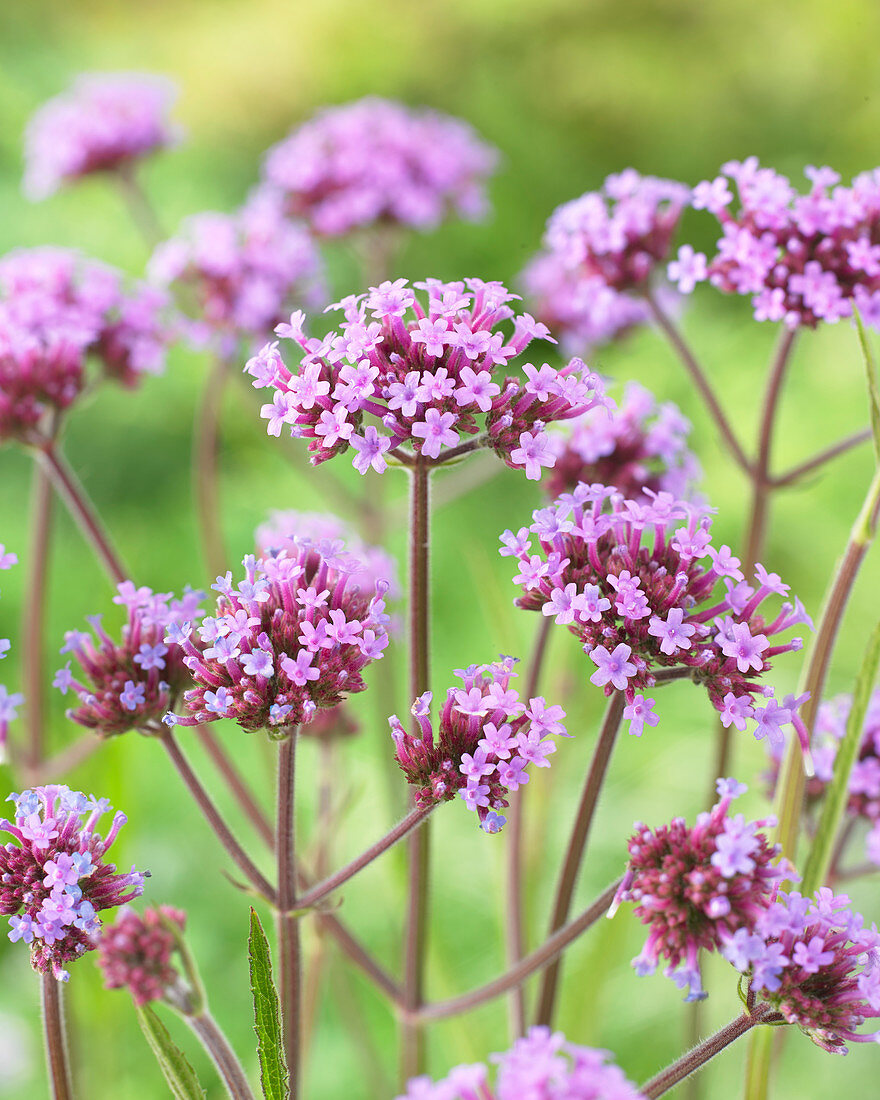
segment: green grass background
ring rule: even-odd
[[[81,70],[146,69],[168,73],[182,86],[178,115],[190,133],[183,146],[149,164],[144,179],[169,230],[188,212],[234,208],[254,180],[261,151],[319,106],[375,92],[465,116],[505,154],[492,190],[494,214],[482,225],[453,224],[406,242],[396,275],[516,279],[552,208],[626,165],[693,183],[750,152],[797,177],[806,163],[830,163],[847,177],[878,163],[880,9],[870,0],[704,3],[687,0],[427,0],[423,2],[328,0],[151,0],[137,5],[10,1],[0,11],[0,250],[49,242],[72,245],[138,274],[147,255],[116,194],[93,180],[35,207],[20,197],[21,131],[31,111]],[[138,581],[162,590],[206,584],[190,505],[189,442],[194,405],[207,365],[205,358],[177,349],[164,376],[131,395],[107,387],[69,418],[67,450]],[[224,858],[156,746],[131,733],[105,746],[68,780],[111,799],[130,816],[116,851],[118,861],[152,869],[147,899],[183,906],[214,1012],[254,1071],[246,961],[247,901],[223,879]],[[506,652],[528,656],[537,618],[512,609],[511,567],[496,554],[498,532],[525,522],[540,493],[519,474],[503,469],[450,504],[442,496],[462,471],[439,478],[434,538],[434,685],[442,692],[456,667]],[[645,937],[628,910],[600,924],[568,953],[559,1024],[574,1041],[610,1048],[634,1081],[650,1075],[682,1050],[686,1015],[675,987],[660,977],[637,979],[627,965]],[[618,745],[577,898],[586,904],[623,866],[625,836],[635,818],[656,822],[700,809],[712,755],[715,721],[705,696],[682,682],[662,692],[660,728]],[[503,839],[477,833],[472,816],[455,804],[437,813],[428,991],[436,999],[470,988],[503,969]],[[603,705],[572,636],[554,635],[544,692],[565,704],[575,735],[528,787],[529,923],[533,946],[545,925],[555,873]],[[313,472],[262,431],[255,395],[233,384],[224,409],[223,488],[225,533],[237,557],[251,549],[253,528],[272,507],[327,508],[336,477],[361,494],[378,491],[340,461]],[[331,951],[332,960],[306,1072],[307,1097],[361,1100],[394,1096],[395,1021],[371,989]],[[866,447],[776,500],[765,558],[814,612],[871,474],[871,456]],[[781,469],[866,423],[864,384],[855,335],[843,325],[803,336],[787,385],[773,462]],[[73,1054],[82,1098],[133,1100],[167,1094],[124,993],[105,993],[91,958],[75,965],[69,991]],[[647,331],[595,356],[594,365],[617,380],[636,378],[688,413],[721,541],[739,541],[748,498],[680,369],[659,337]],[[752,322],[748,305],[701,287],[684,322],[743,437],[751,444],[774,330]],[[389,824],[401,783],[389,799],[389,738],[374,694],[352,701],[364,731],[340,751],[333,784],[344,813],[332,836],[336,860],[351,856]],[[23,949],[0,941],[0,1098],[43,1095],[37,985]],[[784,1043],[775,1097],[876,1096],[880,1052],[857,1046],[846,1061],[828,1056],[795,1032]],[[52,562],[48,649],[92,611],[114,612],[107,583],[71,523],[59,510]],[[396,851],[345,888],[342,913],[393,970],[398,965],[405,863]],[[508,1046],[505,1004],[496,1002],[430,1032],[430,1069],[435,1075]],[[850,689],[867,633],[878,617],[880,570],[875,551],[859,579],[829,679],[832,692]],[[0,453],[0,540],[26,560],[29,459],[9,447]],[[272,798],[272,751],[260,738],[215,726],[269,806]],[[709,965],[705,1028],[723,1024],[738,1010],[735,984],[726,965]],[[705,1071],[704,1097],[740,1095],[744,1042]],[[753,785],[746,809],[760,814],[763,749],[745,736],[736,742],[736,772]],[[25,570],[3,574],[0,633],[17,643]],[[300,750],[301,831],[306,844],[314,835],[315,745]],[[381,483],[390,506],[388,547],[404,560],[403,478],[392,473]],[[338,248],[332,255],[333,290],[342,295],[359,287],[354,257]],[[216,1098],[223,1094],[183,1026],[167,1019]],[[78,736],[54,698],[51,743],[60,750]],[[877,886],[860,881],[850,891],[871,921],[880,911]],[[712,219],[692,214],[685,224],[689,240],[711,246]],[[773,672],[781,692],[794,689],[799,661],[787,655]],[[236,813],[196,748],[192,754],[226,810]],[[3,682],[17,688],[17,646],[2,666]],[[397,648],[398,709],[405,710],[402,646]],[[0,795],[17,786],[9,770],[1,769]]]

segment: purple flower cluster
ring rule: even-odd
[[[435,1083],[428,1076],[409,1080],[407,1091],[396,1100],[552,1100],[638,1100],[642,1095],[617,1066],[608,1062],[608,1052],[568,1043],[561,1032],[552,1032],[547,1027],[531,1027],[526,1036],[517,1039],[510,1051],[491,1056],[498,1067],[494,1088],[489,1084],[489,1068],[483,1063],[458,1066],[445,1078]]]
[[[334,514],[276,510],[271,513],[268,521],[256,528],[255,537],[258,556],[266,557],[282,549],[292,556],[312,543],[330,546],[333,556],[348,553],[349,583],[366,591],[375,589],[380,583],[384,584],[388,599],[397,599],[401,594],[396,560],[380,547],[364,543],[347,523]]]
[[[521,279],[529,299],[534,303],[535,314],[559,336],[562,346],[571,354],[586,354],[588,350],[610,342],[640,325],[648,323],[651,315],[644,301],[613,289],[600,275],[584,276],[579,269],[568,266],[561,255],[553,251],[545,251],[538,254],[522,272]]]
[[[424,229],[437,225],[451,210],[467,218],[480,218],[486,210],[485,182],[494,170],[498,159],[496,151],[484,143],[466,122],[431,110],[412,110],[398,103],[377,98],[366,98],[353,103],[323,110],[268,151],[264,166],[265,186],[282,197],[288,213],[306,220],[315,233],[329,237],[340,236],[358,228],[374,225],[400,225]]]
[[[848,821],[863,820],[871,827],[865,841],[866,856],[871,863],[880,866],[880,689],[871,696],[865,719],[862,740],[857,759],[850,774],[847,811]],[[806,783],[805,811],[810,815],[817,809],[834,774],[834,765],[840,742],[844,736],[852,703],[851,696],[841,696],[820,705],[812,730],[811,747],[815,773]],[[770,778],[771,792],[776,786],[783,755],[781,746],[769,745],[773,766]]]
[[[53,684],[65,694],[72,688],[79,699],[79,705],[67,711],[68,718],[106,738],[134,729],[145,731],[160,721],[190,678],[181,647],[173,643],[165,644],[165,635],[174,624],[190,623],[202,614],[198,605],[204,597],[204,592],[187,590],[181,600],[173,599],[171,593],[154,594],[151,589],[126,581],[119,585],[113,602],[127,609],[128,620],[117,643],[103,628],[100,614],[87,618],[95,636],[79,631],[67,631],[61,654],[71,653],[80,666],[83,683],[72,675],[70,660],[56,674]]]
[[[464,687],[448,689],[440,715],[436,739],[430,715],[431,692],[424,693],[412,706],[416,729],[407,733],[396,715],[389,718],[395,747],[395,758],[415,791],[415,803],[422,807],[454,799],[459,792],[468,808],[477,812],[481,828],[488,833],[499,832],[507,820],[498,811],[510,804],[506,796],[530,781],[527,766],[550,767],[548,756],[557,750],[551,736],[568,736],[562,723],[565,713],[560,706],[547,706],[543,697],[530,699],[528,707],[521,701],[518,693],[510,684],[517,659],[503,656],[495,663],[455,671]]]
[[[748,976],[751,991],[774,1007],[786,1022],[800,1026],[811,1040],[828,1052],[846,1054],[846,1042],[880,1042],[880,1031],[859,1034],[856,1030],[867,1020],[880,1018],[880,938],[874,925],[865,929],[863,917],[849,909],[850,899],[823,887],[811,899],[794,892],[780,892],[775,903],[762,912],[753,930],[739,929],[721,951],[737,970]]]
[[[749,932],[772,901],[786,869],[770,865],[779,852],[759,829],[775,826],[775,819],[746,822],[742,814],[729,815],[731,801],[745,791],[745,786],[729,779],[718,781],[719,802],[709,812],[700,814],[691,829],[681,817],[655,831],[638,822],[628,844],[631,859],[613,907],[626,900],[635,903],[635,915],[651,929],[643,950],[632,963],[639,975],[653,973],[661,957],[669,962],[665,972],[680,988],[688,987],[688,1001],[704,998],[698,952],[718,950],[743,928]]]
[[[554,465],[544,428],[551,421],[573,418],[605,402],[600,380],[577,358],[561,369],[527,363],[521,366],[525,379],[508,376],[496,383],[494,373],[523,352],[533,339],[550,339],[549,331],[527,314],[515,316],[508,303],[516,298],[499,283],[476,279],[447,283],[432,279],[414,285],[427,293],[427,308],[402,278],[349,298],[333,307],[344,310],[344,325],[321,341],[304,337],[301,312],[275,331],[296,341],[306,354],[296,375],[285,366],[275,343],[267,345],[244,369],[254,377],[253,386],[274,388],[273,403],[262,406],[270,434],[277,436],[286,423],[292,435],[307,438],[315,465],[353,448],[355,467],[362,473],[387,469],[386,455],[407,443],[420,456],[436,461],[485,426],[485,436],[476,442],[491,448],[512,468],[524,468],[529,479],[539,479],[542,467]],[[365,413],[378,419],[380,426],[364,426]],[[513,333],[505,333],[500,326],[513,318]]]
[[[771,640],[800,623],[812,625],[798,599],[771,615],[761,607],[769,596],[789,593],[779,576],[756,566],[756,589],[748,585],[730,548],[711,545],[711,518],[705,509],[660,492],[640,501],[628,500],[611,487],[582,484],[547,507],[534,512],[532,526],[503,533],[501,555],[515,557],[520,569],[514,580],[524,591],[515,604],[553,617],[577,636],[596,669],[589,678],[607,694],[624,691],[631,734],[640,735],[645,724],[657,725],[653,699],[643,694],[665,677],[682,675],[704,685],[724,725],[745,729],[748,721],[756,722],[755,736],[781,742],[785,723],[793,723],[808,757],[807,733],[796,712],[803,699],[786,698],[781,706],[770,687],[759,683],[776,655],[801,648],[801,639]],[[538,553],[532,548],[532,536],[538,537]]]
[[[245,578],[234,588],[230,571],[211,587],[218,592],[217,611],[195,631],[191,623],[171,627],[165,641],[180,646],[196,686],[182,695],[188,715],[166,714],[165,724],[191,726],[228,717],[248,731],[267,729],[273,737],[285,738],[295,726],[309,722],[319,708],[335,708],[345,696],[365,690],[361,673],[367,664],[380,657],[388,642],[384,595],[388,586],[381,581],[362,590],[350,577],[365,571],[337,542],[293,541],[293,548],[259,559],[249,556],[244,559]]]
[[[234,352],[238,337],[265,340],[296,304],[317,307],[325,298],[320,275],[322,262],[310,237],[303,228],[283,217],[271,202],[253,202],[232,215],[208,212],[186,219],[178,236],[158,245],[147,268],[152,280],[167,288],[177,283],[193,288],[200,316],[193,336],[218,340],[223,354]]]
[[[45,421],[73,404],[86,383],[86,360],[90,355],[108,376],[128,387],[134,387],[143,375],[162,372],[166,348],[174,332],[167,294],[139,283],[127,287],[120,272],[67,248],[41,247],[15,251],[0,259],[0,441],[9,438],[31,439],[53,429]]]
[[[100,938],[98,964],[103,974],[105,988],[110,989],[127,987],[138,1007],[162,998],[166,991],[178,981],[180,976],[171,961],[172,956],[179,946],[174,930],[168,925],[176,925],[181,932],[184,928],[186,917],[182,911],[163,905],[157,909],[147,908],[142,916],[128,906],[121,909],[112,925],[103,928]]]
[[[807,194],[798,194],[788,179],[750,157],[742,162],[728,162],[714,180],[701,182],[693,191],[692,206],[709,211],[720,220],[723,233],[707,269],[705,257],[692,252],[680,258],[692,275],[687,286],[680,286],[684,292],[705,277],[724,292],[751,295],[756,320],[783,321],[788,328],[816,327],[820,321],[833,322],[851,315],[853,301],[870,323],[880,325],[880,169],[857,176],[849,187],[839,186],[840,175],[828,167],[809,167],[804,171],[812,186]],[[730,184],[735,185],[740,209],[731,210],[735,195]]]
[[[94,172],[126,169],[136,161],[177,141],[178,131],[168,120],[168,112],[176,96],[176,90],[171,82],[151,74],[106,73],[84,75],[77,78],[69,90],[46,102],[30,119],[25,138],[25,193],[33,200],[45,199],[65,184]]]
[[[687,446],[690,424],[675,405],[669,402],[658,405],[651,392],[634,381],[626,385],[621,405],[610,416],[595,410],[559,425],[548,433],[551,448],[557,460],[543,487],[550,498],[575,489],[579,483],[599,483],[615,487],[628,499],[644,500],[646,490],[669,493],[678,498],[687,498],[700,474],[699,462]]]
[[[5,763],[9,724],[17,717],[17,709],[24,701],[21,693],[9,692],[5,685],[0,684],[0,764]],[[17,554],[6,550],[4,545],[0,543],[0,570],[6,570],[18,563]],[[11,641],[6,638],[0,638],[0,660],[6,657],[11,648]]]
[[[104,859],[127,816],[117,811],[105,839],[95,830],[101,817],[112,809],[106,799],[97,800],[63,786],[44,786],[8,796],[15,806],[15,820],[0,819],[0,829],[15,839],[0,849],[0,913],[9,916],[9,939],[30,944],[33,969],[65,981],[69,977],[62,965],[97,947],[101,926],[99,912],[125,903],[142,894],[145,875],[133,869],[124,875]]]
[[[641,175],[632,168],[608,177],[601,191],[589,192],[557,208],[548,221],[544,242],[547,249],[556,256],[563,269],[575,272],[584,280],[600,278],[605,285],[618,292],[644,289],[657,266],[667,260],[671,243],[683,210],[690,201],[689,188],[678,182]]]

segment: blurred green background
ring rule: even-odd
[[[830,163],[846,177],[880,162],[880,8],[872,0],[700,3],[689,0],[432,0],[359,4],[346,0],[145,0],[141,4],[33,2],[0,9],[0,251],[47,242],[72,245],[139,274],[147,254],[117,195],[95,179],[33,207],[20,196],[21,134],[30,112],[82,70],[144,69],[168,73],[182,88],[177,115],[189,131],[184,145],[149,164],[143,176],[169,232],[186,213],[235,207],[254,181],[262,150],[321,105],[378,93],[460,114],[503,151],[504,164],[492,187],[494,214],[481,225],[455,224],[408,241],[396,265],[398,275],[500,278],[514,283],[552,208],[626,165],[695,183],[728,159],[753,154],[798,178],[805,163]],[[177,349],[166,373],[134,395],[107,388],[70,418],[66,447],[137,580],[163,590],[206,584],[190,505],[189,442],[195,399],[207,366],[205,358]],[[109,797],[130,816],[116,859],[152,869],[148,899],[183,906],[215,1014],[254,1071],[245,949],[247,902],[223,877],[224,858],[156,746],[130,734],[107,745],[68,779],[71,784]],[[496,555],[498,532],[522,524],[539,499],[537,487],[504,468],[487,481],[477,464],[439,478],[434,536],[434,685],[442,692],[454,668],[505,652],[528,656],[537,618],[511,608],[510,564]],[[627,965],[645,936],[626,908],[569,951],[559,1024],[574,1041],[610,1048],[633,1081],[645,1079],[682,1050],[686,1013],[674,986],[660,977],[637,979]],[[655,823],[701,808],[716,726],[706,697],[682,682],[663,691],[659,729],[619,744],[578,895],[585,904],[623,867],[627,831],[636,817]],[[475,832],[473,816],[455,804],[436,816],[429,992],[436,999],[470,988],[503,969],[503,839]],[[313,472],[262,430],[254,394],[233,386],[226,396],[223,462],[224,527],[236,556],[251,550],[253,529],[271,507],[327,508],[338,477],[360,494],[377,492],[340,461]],[[535,945],[546,921],[556,869],[602,707],[574,638],[560,630],[553,638],[545,694],[564,703],[575,735],[528,788],[530,944]],[[394,1096],[394,1020],[370,987],[340,964],[333,947],[307,1070],[307,1097],[358,1100]],[[871,474],[870,454],[865,447],[776,501],[765,562],[785,577],[814,614]],[[786,390],[774,460],[780,469],[865,424],[864,386],[855,336],[843,325],[803,336]],[[91,958],[74,966],[69,1002],[80,1097],[129,1100],[167,1095],[125,993],[104,993]],[[666,346],[650,331],[596,355],[594,365],[620,381],[635,377],[690,416],[721,541],[740,541],[747,494]],[[748,304],[700,289],[684,322],[745,439],[753,441],[763,377],[776,333],[752,322]],[[333,785],[344,814],[331,839],[340,862],[385,829],[402,800],[402,780],[390,788],[390,739],[374,693],[353,700],[363,733],[341,748]],[[0,1097],[43,1094],[37,984],[22,948],[0,942]],[[859,1047],[842,1063],[794,1033],[788,1035],[773,1095],[874,1097],[880,1066],[878,1050]],[[59,509],[52,561],[49,647],[95,610],[113,613],[110,590],[76,531]],[[399,965],[404,864],[396,851],[345,889],[342,913],[393,970]],[[509,1045],[502,1001],[430,1031],[430,1069],[435,1075]],[[875,552],[862,572],[831,673],[832,691],[850,689],[867,632],[877,619],[880,566]],[[0,453],[0,540],[26,560],[29,460],[10,448]],[[225,723],[215,729],[270,805],[273,786],[270,746]],[[24,569],[3,574],[0,635],[14,638],[2,678],[14,691]],[[709,966],[705,1028],[723,1024],[739,1009],[728,967]],[[739,1096],[745,1043],[705,1071],[704,1097]],[[744,736],[736,744],[736,773],[753,785],[745,810],[761,813],[762,747]],[[301,830],[306,844],[314,836],[315,744],[301,750]],[[390,507],[388,548],[403,556],[402,477],[389,473],[382,484]],[[336,295],[359,288],[355,258],[337,248],[332,267]],[[59,750],[79,736],[55,698],[50,737]],[[863,880],[850,890],[870,921],[880,913],[880,890]],[[684,227],[687,240],[712,245],[712,219],[693,214]],[[206,1060],[177,1020],[168,1023],[208,1083]],[[789,654],[773,673],[780,691],[793,690],[799,662]],[[230,816],[236,813],[199,752],[191,753]],[[474,488],[445,504],[471,469]],[[397,709],[406,708],[399,645]],[[3,768],[0,796],[17,784]]]

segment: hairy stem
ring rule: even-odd
[[[541,946],[523,958],[504,974],[481,987],[466,994],[444,1001],[423,1005],[418,1011],[418,1018],[425,1020],[435,1020],[458,1015],[476,1008],[516,987],[557,959],[566,948],[608,912],[622,881],[618,878],[580,915],[550,936]]]
[[[768,1004],[760,1004],[751,1014],[745,1013],[696,1046],[672,1064],[641,1086],[640,1093],[648,1100],[655,1100],[703,1066],[712,1058],[740,1037],[756,1026],[766,1022],[771,1018],[781,1019]]]
[[[526,786],[521,786],[508,811],[506,860],[507,864],[506,892],[507,896],[505,929],[508,966],[513,967],[525,954],[523,909],[524,818]],[[542,618],[535,641],[524,696],[527,701],[536,695],[553,620],[548,616]],[[516,1039],[526,1033],[526,1015],[525,990],[521,984],[511,990],[509,1001],[509,1016],[512,1038]]]
[[[621,722],[625,701],[623,692],[615,691],[610,700],[586,778],[556,890],[548,934],[562,927],[567,919],[595,812]],[[543,974],[538,996],[538,1004],[535,1016],[535,1024],[551,1026],[554,1014],[561,961],[555,961]]]
[[[202,1044],[223,1079],[230,1097],[234,1100],[254,1100],[254,1096],[241,1065],[226,1037],[213,1018],[207,1011],[199,1015],[185,1017],[187,1022]]]
[[[274,904],[276,900],[276,891],[256,867],[236,839],[188,762],[170,731],[164,729],[156,734],[162,742],[171,760],[187,788],[199,807],[205,819],[232,860],[259,894]]]
[[[29,770],[39,770],[45,750],[44,737],[44,641],[46,609],[48,598],[48,563],[52,526],[53,489],[51,480],[44,466],[34,465],[32,477],[31,500],[31,519],[27,589],[21,628],[22,642],[22,674],[27,710],[28,744],[24,757],[24,767]]]
[[[296,731],[279,746],[276,847],[278,880],[278,907],[277,920],[280,966],[280,996],[283,1044],[289,1075],[291,1100],[295,1100],[299,1094],[300,1062],[301,959],[299,917],[294,913],[296,906],[296,873],[294,808],[295,798],[295,761]]]
[[[73,1094],[70,1070],[67,1053],[62,998],[63,992],[62,983],[55,979],[51,973],[43,973],[41,977],[43,1021],[48,1073],[53,1100],[72,1100]]]
[[[430,470],[420,458],[411,466],[410,483],[409,613],[410,669],[410,698],[414,700],[428,690],[430,685],[429,629],[430,584],[429,561],[430,525]],[[414,1014],[422,1004],[427,934],[427,905],[430,841],[429,825],[412,833],[407,846],[409,867],[407,912],[404,939],[403,996],[404,1008]],[[422,1071],[424,1060],[424,1034],[417,1021],[405,1018],[401,1026],[401,1077],[404,1082]]]

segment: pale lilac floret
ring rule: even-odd
[[[695,252],[691,245],[684,245],[678,249],[677,258],[668,265],[667,272],[670,280],[677,285],[681,294],[689,294],[693,291],[697,283],[704,281],[707,277],[707,259],[704,253]]]
[[[665,621],[655,616],[651,618],[648,629],[649,634],[659,638],[661,651],[667,654],[674,654],[680,649],[686,649],[690,647],[692,637],[696,631],[696,627],[683,621],[685,612],[682,608],[672,607],[669,612]]]
[[[597,670],[590,677],[591,682],[599,686],[603,686],[609,683],[618,690],[624,690],[627,686],[629,678],[633,676],[637,670],[636,666],[628,660],[632,652],[629,646],[621,643],[611,653],[603,646],[593,647],[590,651],[589,656],[597,666]]]
[[[645,726],[654,727],[659,723],[659,716],[654,713],[655,700],[653,698],[647,699],[641,694],[636,694],[631,702],[624,707],[622,719],[630,721],[629,730],[630,734],[637,737],[641,736]]]

